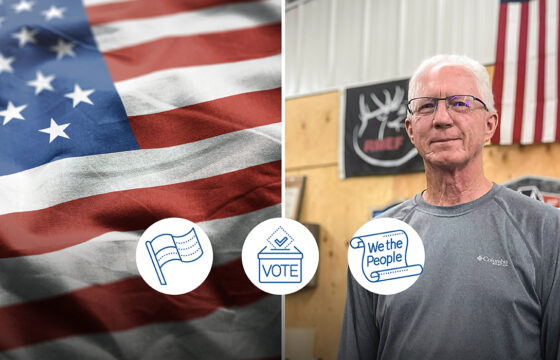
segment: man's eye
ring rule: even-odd
[[[451,106],[454,107],[458,108],[459,107],[469,107],[469,102],[459,101],[451,101]]]
[[[429,102],[431,103],[426,103],[422,104],[419,106],[419,110],[426,110],[426,109],[428,110],[433,108],[434,107],[433,103]]]

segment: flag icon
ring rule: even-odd
[[[183,262],[192,262],[198,260],[204,254],[194,227],[185,234],[181,236],[174,236],[170,234],[160,234],[150,241],[146,241],[146,246],[156,273],[161,285],[167,285],[162,269],[163,265],[171,261],[177,260]]]

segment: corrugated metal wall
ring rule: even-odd
[[[354,85],[409,77],[422,59],[440,53],[452,53],[468,55],[486,65],[494,63],[499,4],[498,0],[306,0],[301,0],[295,4],[287,6],[285,19],[286,97],[292,97]]]

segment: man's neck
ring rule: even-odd
[[[426,165],[427,188],[423,195],[423,199],[430,204],[441,206],[451,206],[466,203],[478,199],[489,191],[492,187],[492,182],[485,178],[482,168],[481,162],[478,164],[470,164],[462,168],[443,169]]]

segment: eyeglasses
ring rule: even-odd
[[[445,100],[446,108],[449,111],[456,113],[468,113],[476,109],[476,102],[481,103],[484,109],[488,111],[486,104],[479,98],[469,95],[452,95],[443,98],[431,97],[420,97],[412,99],[407,103],[408,110],[412,115],[423,116],[432,115],[437,111],[437,107],[440,100]]]

